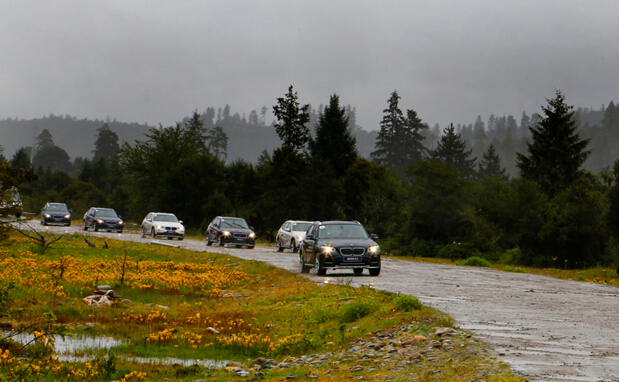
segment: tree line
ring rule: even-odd
[[[126,220],[139,221],[150,211],[173,212],[190,227],[202,230],[215,215],[233,215],[245,218],[264,239],[271,240],[284,220],[357,220],[381,237],[382,252],[400,255],[461,259],[478,256],[490,261],[546,267],[581,267],[616,264],[619,259],[618,231],[619,227],[619,162],[596,173],[585,169],[584,164],[597,150],[586,126],[560,90],[542,106],[542,112],[529,119],[526,132],[505,135],[524,139],[524,146],[512,156],[516,174],[507,171],[494,139],[500,130],[485,130],[495,136],[478,156],[473,146],[462,137],[469,130],[449,124],[435,141],[432,130],[413,109],[402,110],[397,90],[388,98],[374,148],[367,160],[359,155],[351,123],[350,109],[342,106],[338,94],[333,94],[319,113],[312,129],[310,105],[301,103],[292,85],[272,108],[276,120],[272,125],[282,145],[270,151],[264,150],[256,165],[241,159],[226,163],[213,121],[197,111],[174,126],[152,128],[142,141],[118,144],[118,137],[105,125],[99,129],[92,159],[84,159],[72,177],[59,167],[34,166],[20,150],[4,165],[21,171],[20,189],[31,211],[36,211],[47,201],[67,202],[77,216],[93,205],[114,207]],[[38,136],[37,153],[54,144],[51,137],[43,134]]]

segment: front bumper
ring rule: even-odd
[[[235,235],[231,234],[229,235],[222,235],[223,241],[226,244],[243,245],[254,246],[255,244],[255,239],[250,237],[246,235]]]
[[[349,255],[351,256],[345,256],[338,253],[336,254],[323,254],[322,263],[322,268],[327,269],[381,269],[380,253],[374,254],[367,253],[361,256]]]
[[[155,231],[155,235],[158,236],[166,237],[171,238],[183,238],[185,230],[181,230],[176,227],[162,227],[160,228],[156,228]]]
[[[49,214],[51,215],[46,215],[43,217],[46,223],[49,224],[59,224],[70,225],[71,221],[71,218],[65,218],[65,215],[53,215]]]
[[[124,227],[124,224],[113,223],[103,221],[105,222],[101,223],[97,222],[96,225],[100,230],[109,230],[122,231]]]

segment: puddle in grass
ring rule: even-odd
[[[63,362],[87,362],[93,360],[95,356],[77,356],[73,355],[75,351],[90,350],[107,350],[125,343],[110,337],[79,337],[75,338],[67,336],[54,336],[55,343],[54,350],[54,355],[58,356],[58,361]],[[119,357],[131,362],[152,364],[157,365],[177,365],[190,366],[197,365],[208,368],[224,368],[229,361],[225,361],[205,359],[180,359],[171,357],[161,358],[129,357],[120,356]],[[23,345],[33,340],[34,336],[32,334],[20,333],[11,336],[7,334],[1,337],[9,337]]]

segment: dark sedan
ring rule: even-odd
[[[41,211],[41,225],[57,224],[61,224],[67,226],[71,226],[71,211],[66,204],[62,203],[47,203]]]
[[[325,275],[327,270],[352,269],[355,275],[361,275],[364,269],[368,269],[371,276],[376,276],[380,275],[381,265],[380,248],[374,240],[379,238],[375,235],[369,235],[363,226],[358,221],[331,221],[327,222],[316,222],[312,224],[306,233],[300,252],[300,267],[302,273],[307,273],[313,267],[318,275]]]
[[[253,227],[248,226],[247,222],[243,218],[229,217],[224,217],[218,216],[208,225],[207,232],[206,245],[209,246],[216,242],[221,246],[225,246],[227,244],[232,244],[238,247],[245,246],[250,249],[255,248],[255,234],[253,231]]]
[[[104,230],[111,231],[117,231],[118,233],[122,233],[124,227],[124,223],[121,218],[113,209],[106,208],[91,207],[85,214],[83,220],[83,230],[87,230],[92,227],[94,231]]]

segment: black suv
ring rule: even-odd
[[[112,231],[117,231],[118,233],[122,233],[124,227],[124,223],[119,215],[113,209],[92,207],[85,214],[83,220],[83,230],[87,230],[90,226],[95,231],[103,230]]]
[[[58,223],[62,224],[66,226],[70,226],[71,222],[71,212],[68,208],[65,203],[47,203],[41,211],[41,225],[45,226],[51,223]]]
[[[208,226],[206,234],[206,245],[210,246],[215,242],[219,243],[220,246],[224,246],[227,244],[233,244],[237,247],[245,246],[252,250],[255,246],[255,234],[253,231],[253,227],[249,226],[243,218],[229,217],[224,217],[218,216]]]
[[[308,273],[311,268],[315,268],[317,275],[325,275],[327,270],[346,269],[352,269],[355,275],[361,275],[364,269],[368,269],[371,276],[379,276],[381,268],[380,248],[374,240],[379,239],[375,234],[369,235],[363,226],[357,221],[329,221],[327,222],[315,222],[308,228],[300,250],[300,265],[302,273]]]

